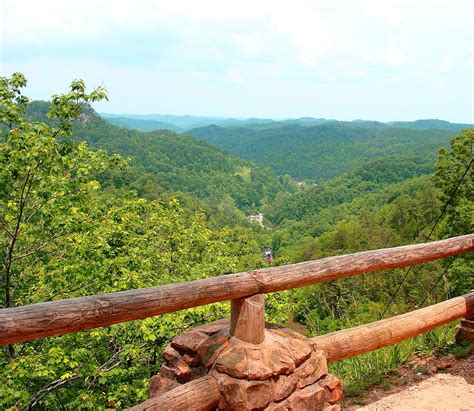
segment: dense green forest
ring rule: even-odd
[[[327,124],[320,126],[285,125],[248,128],[227,128],[225,142],[246,153],[243,160],[196,138],[167,131],[142,132],[114,126],[98,116],[90,105],[107,97],[103,87],[88,92],[81,80],[74,81],[66,94],[54,96],[51,102],[31,102],[22,94],[27,80],[19,72],[8,78],[0,78],[0,206],[1,308],[184,281],[265,267],[261,249],[271,245],[277,265],[353,252],[425,241],[437,221],[430,240],[471,233],[474,227],[474,186],[472,169],[460,180],[473,158],[474,129],[453,136],[446,130],[417,130],[381,125]],[[0,409],[82,409],[125,408],[146,399],[149,377],[159,371],[161,353],[172,337],[194,325],[229,316],[229,304],[220,303],[151,318],[0,348]],[[266,296],[268,322],[298,321],[311,336],[378,319],[407,271],[400,269],[366,275]],[[465,292],[474,286],[473,255],[467,255],[414,267],[387,312],[387,317]],[[344,380],[347,390],[371,380],[373,376],[396,365],[414,352],[431,352],[447,345],[453,328],[414,341],[409,350],[399,348],[365,357],[363,363],[339,362],[334,372]],[[251,225],[243,216],[254,209],[266,212],[265,226]],[[309,180],[299,185],[278,173]],[[452,191],[461,180],[454,197]]]
[[[435,160],[437,151],[440,146],[448,143],[452,132],[441,130],[416,130],[386,126],[380,123],[369,126],[367,122],[353,124],[334,123],[312,126],[295,125],[258,129],[247,127],[225,127],[211,126],[204,128],[190,130],[189,133],[222,148],[235,155],[252,160],[272,168],[279,175],[287,174],[298,180],[309,179],[317,183],[339,175],[369,160],[391,156],[402,157],[418,157],[417,161],[430,167]]]

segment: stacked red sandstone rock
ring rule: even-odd
[[[291,330],[280,328],[267,329],[264,342],[256,345],[244,342],[230,336],[228,319],[195,328],[186,334],[178,335],[163,353],[164,363],[161,368],[161,374],[151,378],[150,397],[158,395],[193,379],[209,374],[217,379],[221,396],[217,410],[339,410],[337,403],[343,392],[338,379],[327,374],[327,364],[325,356],[309,339]]]

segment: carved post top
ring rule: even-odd
[[[231,318],[230,331],[231,335],[243,341],[255,344],[260,344],[265,338],[265,325],[264,321],[265,307],[264,297],[263,294],[257,294],[250,297],[232,300],[231,303]]]

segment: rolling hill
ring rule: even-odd
[[[439,147],[448,143],[453,131],[443,130],[418,130],[400,127],[393,127],[374,122],[347,123],[335,122],[315,126],[285,125],[269,128],[233,127],[221,127],[213,125],[207,127],[190,130],[189,133],[205,141],[220,147],[230,153],[272,168],[276,174],[283,175],[287,174],[296,179],[301,180],[309,179],[315,182],[321,182],[342,174],[370,160],[393,156],[411,157],[416,155],[421,163],[429,166],[435,161]]]

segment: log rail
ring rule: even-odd
[[[312,338],[319,348],[326,352],[328,363],[379,349],[380,348],[395,344],[463,317],[467,317],[474,313],[474,291],[462,296],[450,299],[446,301],[397,316],[351,328],[338,331]]]
[[[434,242],[362,252],[301,263],[181,283],[128,291],[69,299],[10,308],[0,310],[0,345],[22,342],[45,337],[70,333],[153,316],[226,300],[236,300],[254,295],[291,289],[375,271],[398,268],[474,251],[474,233]]]

